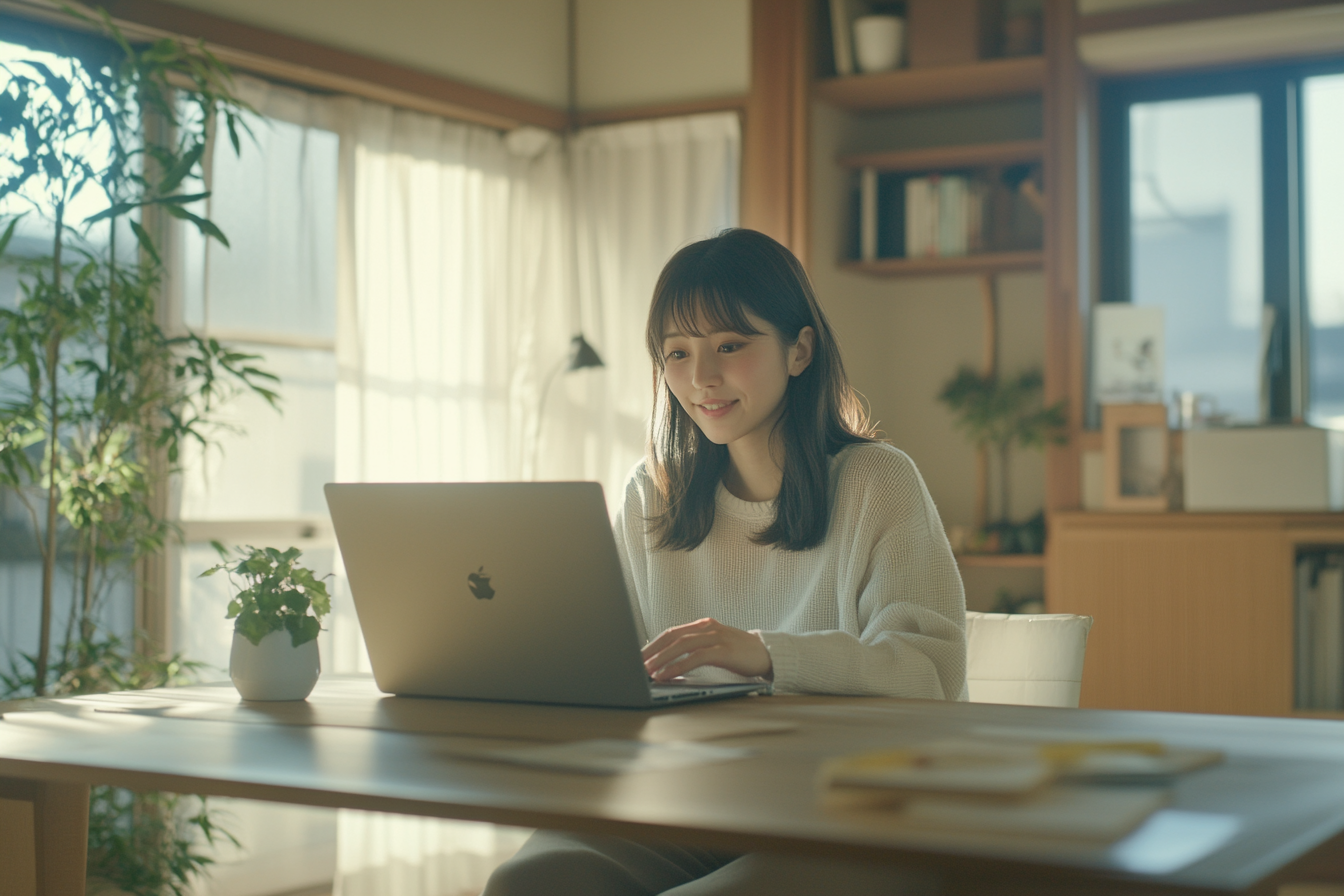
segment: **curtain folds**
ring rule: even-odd
[[[736,115],[713,115],[589,129],[565,144],[552,134],[526,129],[508,134],[344,98],[339,102],[341,203],[338,215],[336,477],[341,481],[596,479],[614,496],[643,450],[652,392],[642,330],[650,296],[660,268],[677,247],[736,223],[740,142]],[[479,891],[490,871],[519,847],[528,832],[482,824],[430,820],[342,810],[338,817],[336,896],[456,896]],[[572,335],[583,331],[605,360],[605,368],[561,374]],[[333,635],[358,631],[353,619],[334,618]]]

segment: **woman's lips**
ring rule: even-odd
[[[731,401],[716,401],[698,404],[697,406],[703,414],[709,417],[714,418],[722,417],[731,411],[737,403],[736,399]]]

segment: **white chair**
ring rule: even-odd
[[[966,612],[966,623],[968,665],[967,678],[969,701],[975,702],[1077,708],[1079,700],[1087,636],[1093,621],[1091,616],[1056,614],[1026,615]]]

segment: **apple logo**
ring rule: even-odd
[[[470,590],[477,599],[488,600],[493,598],[495,591],[490,584],[490,576],[484,573],[483,565],[474,573],[469,574],[467,578]]]

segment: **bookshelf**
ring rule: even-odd
[[[1043,140],[1021,140],[990,143],[934,147],[909,150],[842,155],[837,161],[844,167],[852,168],[872,167],[882,171],[912,172],[932,170],[1000,166],[1039,162],[1044,158],[1045,148]]]
[[[1004,99],[1043,93],[1047,70],[1045,58],[1040,56],[980,60],[964,64],[902,69],[887,72],[827,78],[815,84],[815,94],[821,100],[851,111],[872,111],[902,109],[949,103]]]
[[[1045,55],[982,58],[963,62],[938,62],[879,73],[828,77],[824,46],[821,55],[815,67],[823,75],[811,85],[813,99],[846,113],[835,161],[850,172],[851,206],[847,222],[853,239],[840,239],[842,257],[832,260],[835,270],[881,279],[944,277],[974,278],[982,299],[984,346],[982,367],[987,373],[997,371],[1000,313],[998,276],[1010,272],[1044,271],[1048,265],[1044,239],[1050,221],[1040,193],[1051,148],[1041,130],[977,124],[943,131],[941,145],[918,146],[918,142],[939,143],[941,137],[920,133],[920,123],[940,114],[936,108],[963,105],[969,109],[1005,109],[992,122],[1033,105],[1020,98],[1046,98],[1048,79]],[[956,560],[986,594],[1005,585],[1024,594],[1041,593],[1046,563],[1045,555],[963,554]],[[989,457],[982,451],[976,463],[976,525],[986,523],[989,515]],[[914,179],[934,182],[933,245],[925,237],[927,200],[909,191],[926,189]],[[966,200],[938,195],[937,183],[954,179],[966,183]],[[964,239],[946,237],[950,207],[953,233],[965,226]],[[816,21],[825,21],[828,2],[821,0]],[[1018,190],[1025,175],[1036,191]],[[961,19],[949,3],[941,14]],[[911,45],[922,38],[917,29],[909,31]],[[1025,171],[1004,172],[1016,166],[1031,166]]]

